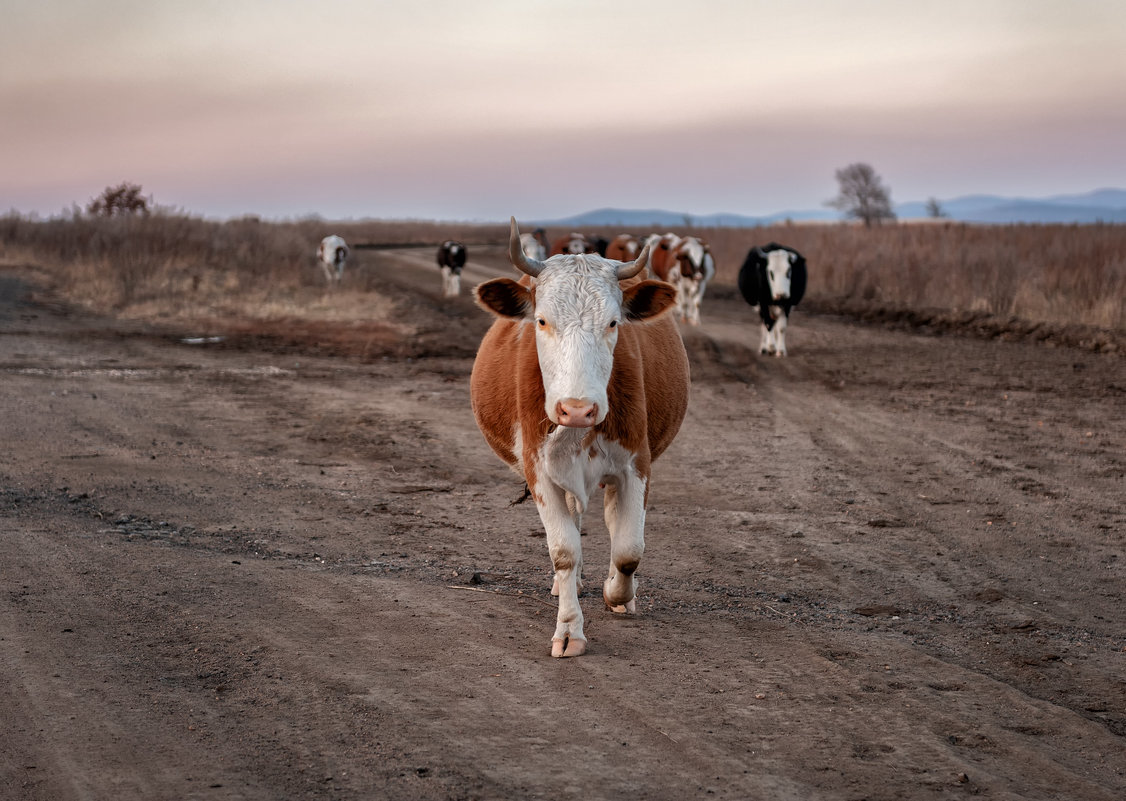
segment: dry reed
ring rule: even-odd
[[[707,239],[717,260],[717,285],[733,286],[748,248],[777,241],[805,254],[810,267],[808,301],[828,306],[973,312],[1043,323],[1075,323],[1120,332],[1126,328],[1126,225],[1031,225],[989,226],[942,222],[887,225],[870,229],[851,224],[785,225],[757,228],[680,229]],[[125,313],[142,305],[175,308],[208,299],[241,297],[265,304],[324,281],[313,260],[317,243],[326,233],[339,233],[353,246],[432,245],[450,237],[471,245],[504,243],[507,226],[419,221],[367,221],[330,223],[317,219],[273,223],[247,217],[218,223],[167,211],[147,217],[98,218],[76,213],[70,217],[41,221],[10,214],[0,217],[0,261],[38,266],[63,296],[96,309]],[[351,291],[378,292],[378,288],[359,281],[350,285]],[[623,229],[597,228],[587,232],[610,237]],[[549,238],[566,232],[549,229]]]

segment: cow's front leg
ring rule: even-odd
[[[699,281],[692,281],[687,286],[685,307],[686,321],[691,325],[696,326],[700,326],[700,308],[703,295],[703,288]]]
[[[580,533],[571,514],[564,491],[556,485],[548,485],[537,499],[537,508],[545,528],[548,547],[555,573],[553,592],[558,594],[557,624],[552,640],[552,657],[570,657],[582,655],[585,651],[587,642],[583,630],[583,617],[578,598],[579,580],[582,562]]]
[[[760,354],[770,354],[774,352],[774,337],[771,329],[763,322],[761,331]]]
[[[567,506],[575,526],[581,537],[582,529],[582,508],[577,498],[572,494],[568,492],[565,495]],[[583,590],[582,571],[582,562],[580,553],[580,557],[575,567],[577,579],[576,584],[577,590],[580,594]],[[560,584],[558,574],[554,574],[551,592],[551,596],[558,596],[560,591]]]
[[[611,562],[608,576],[603,589],[604,602],[612,611],[620,613],[634,613],[636,609],[636,580],[635,575],[644,551],[644,534],[645,512],[644,502],[646,478],[631,474],[614,483],[607,483],[604,500],[605,520],[611,539]]]
[[[775,346],[775,355],[778,357],[783,357],[787,355],[785,340],[785,335],[787,324],[787,315],[784,313],[779,316],[774,326]]]

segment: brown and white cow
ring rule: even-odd
[[[698,237],[686,236],[677,242],[671,253],[676,273],[675,280],[668,278],[678,289],[677,306],[681,320],[692,325],[700,325],[700,306],[705,293],[707,284],[715,275],[715,263],[708,244]]]
[[[650,248],[650,262],[649,266],[654,275],[661,280],[672,283],[676,276],[670,276],[670,271],[676,265],[672,255],[673,251],[680,240],[679,236],[670,232],[663,234],[652,234],[645,238],[642,244]]]
[[[522,252],[515,218],[511,221],[510,260],[525,275],[520,281],[499,277],[476,287],[477,303],[498,317],[483,339],[471,375],[472,407],[480,429],[491,448],[526,481],[546,531],[549,553],[555,573],[552,592],[560,598],[551,652],[553,657],[578,656],[587,650],[578,595],[582,574],[581,517],[595,489],[604,487],[604,513],[611,540],[609,575],[603,586],[603,601],[615,612],[635,612],[636,571],[644,550],[644,524],[652,461],[666,449],[678,431],[686,411],[689,389],[689,364],[675,321],[666,313],[675,303],[675,289],[665,282],[643,279],[649,251],[627,264],[591,254],[560,255],[536,262]]]
[[[715,271],[714,259],[706,242],[695,236],[680,237],[672,232],[662,235],[652,234],[644,242],[652,248],[652,269],[657,277],[674,285],[678,289],[677,311],[681,320],[692,325],[699,325],[700,320],[699,309],[708,281],[714,277]]]
[[[629,234],[619,234],[609,242],[606,252],[606,258],[622,261],[629,261],[636,258],[641,248],[641,244],[636,237]]]
[[[574,255],[593,252],[593,246],[584,234],[576,232],[572,232],[556,239],[550,250],[550,256],[563,254]]]

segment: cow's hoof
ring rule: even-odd
[[[636,614],[636,599],[632,599],[624,605],[611,605],[607,604],[607,607],[613,612],[619,614]]]
[[[551,654],[553,658],[561,658],[582,656],[585,652],[587,643],[585,639],[570,637],[565,638],[553,638],[552,643],[552,650]]]

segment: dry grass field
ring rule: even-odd
[[[1126,329],[1126,226],[1101,225],[982,226],[945,222],[889,225],[868,230],[854,225],[788,225],[749,229],[694,229],[710,243],[717,261],[716,289],[731,288],[749,247],[776,241],[802,251],[811,266],[808,308],[926,324],[940,317],[996,334],[1054,326],[1090,329],[1089,345],[1096,350],[1110,346]],[[55,291],[82,307],[126,317],[210,317],[233,313],[263,318],[301,314],[345,316],[355,311],[369,320],[388,310],[378,302],[379,289],[363,271],[351,273],[342,292],[324,307],[295,298],[323,280],[312,255],[321,237],[334,231],[356,248],[412,245],[436,247],[445,238],[456,238],[471,246],[504,242],[506,226],[414,221],[328,222],[314,219],[275,223],[247,217],[220,223],[168,212],[146,217],[98,218],[83,215],[37,222],[12,214],[0,218],[0,260],[9,265],[34,266]],[[610,236],[623,229],[599,227],[586,233]],[[1098,331],[1115,333],[1114,338],[1098,337]],[[549,238],[565,232],[549,229]]]

